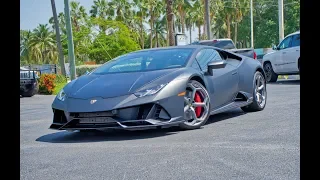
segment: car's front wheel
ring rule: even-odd
[[[276,82],[278,78],[278,76],[273,70],[272,66],[270,62],[268,62],[264,65],[264,69],[266,76],[266,81],[269,82]]]
[[[21,95],[23,97],[31,97],[35,95],[36,94],[36,90],[32,88],[26,91],[27,92],[22,92]]]
[[[192,80],[187,84],[186,93],[184,99],[184,116],[185,122],[184,122],[179,126],[183,129],[187,130],[199,128],[205,124],[208,119],[210,115],[210,100],[209,95],[206,89],[202,84],[197,81],[193,80]]]
[[[260,111],[264,109],[266,105],[267,97],[266,82],[261,72],[257,71],[254,75],[253,90],[253,102],[249,105],[241,108],[243,111],[248,112]]]

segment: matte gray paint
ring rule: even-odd
[[[185,91],[187,82],[194,76],[200,77],[204,82],[210,96],[211,106],[211,113],[218,109],[229,109],[228,104],[232,103],[236,95],[240,91],[247,95],[248,98],[252,98],[253,82],[254,73],[258,68],[262,68],[260,63],[256,60],[240,55],[234,54],[242,58],[242,61],[228,59],[227,64],[225,68],[213,70],[213,77],[205,73],[190,67],[196,56],[199,51],[204,48],[210,48],[226,52],[222,49],[211,47],[199,46],[191,46],[169,47],[172,48],[193,48],[195,49],[184,68],[168,69],[148,72],[120,73],[101,75],[96,75],[92,74],[81,77],[71,82],[63,88],[68,96],[64,103],[56,98],[51,107],[67,112],[86,112],[105,111],[139,105],[147,103],[157,103],[166,109],[173,121],[181,121],[183,116],[183,106],[184,101],[182,96],[176,96],[181,92]],[[132,93],[147,89],[167,82],[167,85],[155,95],[138,98]],[[236,105],[248,105],[245,103],[237,103],[229,106],[230,107],[236,107]],[[90,99],[97,99],[96,103],[90,104]],[[162,49],[167,48],[156,48],[149,50]],[[233,54],[232,52],[227,52]]]

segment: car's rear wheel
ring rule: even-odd
[[[260,111],[264,109],[266,105],[267,97],[266,82],[264,77],[261,72],[257,71],[254,76],[253,91],[253,102],[249,105],[241,108],[243,111],[248,112]]]
[[[273,70],[271,63],[267,62],[264,66],[264,70],[266,75],[266,81],[269,82],[276,82],[278,78],[278,76]]]
[[[202,84],[197,81],[193,80],[192,80],[187,84],[186,93],[184,99],[184,116],[185,122],[181,123],[180,126],[183,129],[189,130],[191,129],[195,129],[199,128],[205,124],[208,119],[210,115],[210,100],[209,95],[206,89]]]

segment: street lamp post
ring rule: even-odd
[[[250,9],[251,23],[251,48],[255,47],[254,46],[253,35],[253,0],[250,0]]]
[[[76,76],[75,60],[74,51],[74,47],[72,33],[72,29],[70,15],[69,4],[69,0],[64,0],[65,6],[65,11],[66,27],[68,42],[68,55],[70,66],[70,70],[71,80],[74,80]]]
[[[284,37],[284,25],[283,10],[283,0],[278,0],[278,7],[279,23],[279,43]]]

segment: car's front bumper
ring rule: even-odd
[[[53,122],[50,127],[50,129],[63,130],[76,130],[95,129],[99,130],[108,129],[126,129],[130,130],[143,129],[162,127],[168,127],[177,125],[184,121],[183,114],[183,97],[173,96],[155,100],[154,98],[150,97],[142,99],[136,99],[130,95],[126,96],[105,99],[101,98],[95,98],[96,102],[90,105],[90,99],[75,99],[69,98],[65,102],[55,99],[55,100],[52,106],[54,115]]]
[[[120,109],[117,111],[91,112],[89,113],[68,113],[62,110],[54,109],[54,115],[53,122],[50,127],[50,129],[63,130],[79,130],[94,129],[98,130],[113,129],[124,129],[131,130],[144,129],[148,129],[162,127],[168,127],[178,125],[184,121],[183,117],[171,117],[164,108],[157,104],[151,104],[150,104]]]

